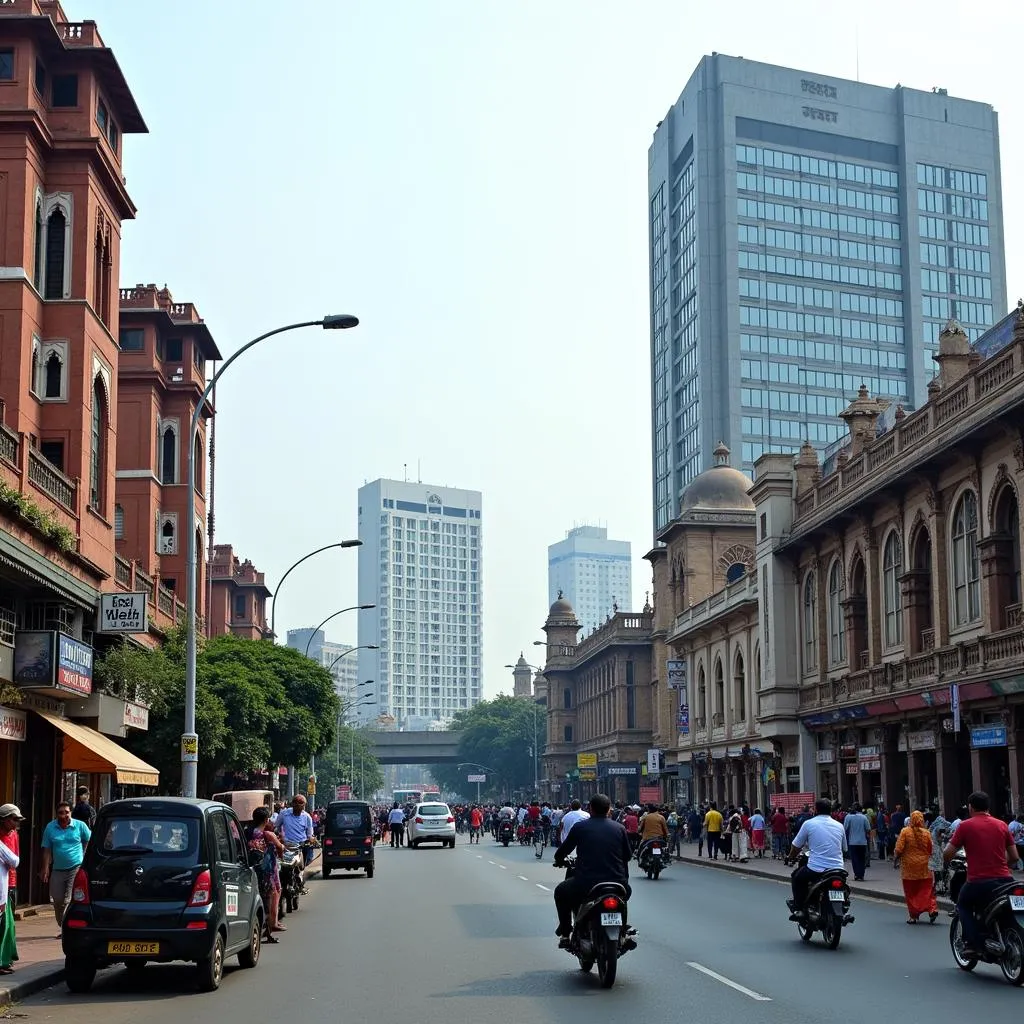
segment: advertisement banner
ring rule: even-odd
[[[661,793],[660,786],[641,786],[639,789],[639,801],[641,804],[652,803],[658,804],[661,799]]]
[[[4,707],[0,707],[0,740],[13,741],[25,741],[27,733],[27,716],[24,711]]]
[[[684,689],[687,681],[686,664],[685,660],[668,660],[666,663],[666,672],[667,688],[671,690]]]
[[[959,684],[951,684],[950,689],[950,703],[953,719],[953,732],[958,734],[961,730],[961,714]]]
[[[688,735],[690,731],[690,720],[689,705],[686,703],[680,703],[677,714],[677,726],[678,730],[681,734]]]
[[[660,773],[661,755],[660,749],[652,748],[647,750],[647,775],[656,775]]]
[[[18,687],[50,687],[54,686],[56,667],[56,635],[54,631],[28,631],[20,630],[15,633],[14,682]]]
[[[336,800],[347,800],[351,799],[352,793],[352,786],[348,784],[336,785]]]
[[[93,651],[92,647],[74,638],[58,633],[57,686],[86,696],[92,693]]]
[[[134,593],[115,593],[101,594],[99,615],[100,631],[110,633],[144,634],[148,632],[147,596],[145,592]]]

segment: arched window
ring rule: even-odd
[[[34,228],[33,278],[33,283],[37,291],[41,291],[43,264],[43,221],[41,203],[37,201],[35,209]]]
[[[902,625],[903,625],[902,600],[899,577],[902,573],[902,545],[900,537],[896,531],[891,531],[885,543],[883,553],[883,605],[885,625],[885,643],[888,648],[901,644],[903,640]]]
[[[969,490],[964,492],[956,506],[953,521],[952,547],[954,596],[953,603],[954,621],[957,626],[976,621],[980,618],[980,578],[978,544],[978,524],[977,497],[973,491]]]
[[[32,351],[31,364],[30,391],[34,394],[38,395],[39,391],[39,362],[40,354],[38,341],[34,341]]]
[[[747,569],[745,565],[741,563],[734,563],[728,567],[726,575],[726,582],[731,583],[735,582],[743,578],[747,574]]]
[[[202,493],[203,491],[203,476],[204,462],[203,455],[204,453],[202,441],[198,432],[194,440],[193,451],[193,455],[195,471],[195,488]]]
[[[94,382],[92,397],[90,477],[90,504],[101,512],[104,493],[105,453],[105,435],[107,419],[105,394],[101,378],[97,377]]]
[[[744,659],[741,651],[737,650],[735,655],[733,679],[733,702],[734,720],[738,722],[746,722],[746,680]]]
[[[833,666],[846,662],[846,637],[842,603],[845,597],[842,568],[838,560],[833,562],[829,574],[828,601],[829,663]]]
[[[754,671],[755,675],[754,682],[755,691],[760,691],[762,683],[762,669],[760,645],[756,642],[753,663],[754,661]]]
[[[708,713],[707,698],[706,673],[702,664],[698,670],[698,702],[699,716],[706,722]]]
[[[1014,605],[1021,601],[1021,559],[1019,509],[1016,493],[1011,485],[1005,485],[1001,492],[996,506],[995,523],[996,529],[1010,539],[1009,563],[1001,568],[1008,579],[1008,586],[1006,590],[1006,602]]]
[[[803,594],[803,641],[804,649],[803,670],[806,675],[817,669],[818,657],[817,591],[816,573],[810,572],[805,579]]]
[[[724,688],[724,674],[721,660],[717,659],[715,664],[714,679],[714,724],[723,724],[725,699]]]
[[[47,220],[46,239],[44,299],[60,299],[64,297],[66,246],[66,217],[62,209],[58,207],[51,212]]]
[[[115,504],[114,511],[114,531],[115,539],[124,539],[124,508],[119,504]]]
[[[161,484],[172,484],[177,483],[177,435],[175,429],[171,426],[166,426],[163,431],[161,438]]]
[[[53,351],[47,358],[44,369],[44,383],[43,396],[48,399],[59,399],[62,395],[63,364],[57,352]]]

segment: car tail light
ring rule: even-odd
[[[212,899],[211,884],[211,876],[209,870],[203,870],[196,879],[188,902],[188,906],[193,907],[210,905]]]
[[[423,818],[418,816],[414,819],[416,824],[423,824]]]
[[[841,879],[836,878],[832,880],[831,885],[832,889],[842,889],[844,884]]]
[[[1024,896],[1024,887],[1019,886],[1013,889],[1012,895],[1017,896]]]
[[[207,927],[207,920],[191,921],[186,926],[186,930],[205,930]]]
[[[324,841],[324,845],[327,846],[332,846],[333,844],[333,840],[327,837]]]
[[[619,900],[615,897],[609,896],[602,899],[602,906],[607,909],[612,910],[619,908]]]
[[[364,840],[364,845],[372,845],[372,838],[367,836]]]
[[[65,926],[71,929],[82,929],[87,927],[87,923],[84,919],[76,918],[66,917],[64,921]]]
[[[74,880],[72,892],[72,902],[81,905],[86,905],[90,904],[89,885],[88,878],[84,868],[79,868]]]
[[[449,816],[446,820],[447,820],[447,823],[453,823],[455,822],[455,818],[453,816]]]

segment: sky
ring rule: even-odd
[[[1024,5],[1009,2],[845,3],[734,0],[731,4],[589,0],[305,0],[301,3],[264,0],[63,0],[69,19],[94,19],[125,73],[150,133],[124,138],[124,170],[139,216],[123,226],[121,285],[154,282],[197,306],[225,356],[265,330],[331,313],[354,313],[362,324],[351,332],[295,331],[256,346],[225,373],[217,394],[216,540],[257,564],[271,589],[291,563],[316,547],[357,535],[357,487],[380,476],[483,491],[484,696],[512,690],[508,662],[538,659],[547,604],[547,548],[575,524],[592,522],[633,545],[635,607],[650,588],[650,566],[641,556],[652,546],[646,156],[654,131],[703,54],[714,51],[879,85],[947,88],[950,94],[991,103],[1000,114],[1008,295],[1024,293],[1018,176],[1024,148],[1024,103],[1013,45],[1024,28]],[[310,560],[290,576],[277,601],[277,630],[313,625],[340,608],[373,598],[356,592],[356,551],[333,550]],[[327,628],[330,640],[355,642],[352,612]]]

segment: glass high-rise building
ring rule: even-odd
[[[549,605],[554,603],[561,594],[571,604],[581,625],[583,637],[605,622],[614,610],[633,611],[631,547],[630,542],[609,539],[607,528],[584,525],[569,530],[563,540],[548,546]]]
[[[886,88],[715,54],[702,59],[676,103],[658,126],[649,153],[649,198],[654,512],[656,533],[674,517],[685,485],[711,463],[710,452],[723,439],[732,450],[732,463],[749,473],[763,451],[795,451],[805,439],[822,450],[845,429],[836,416],[864,382],[872,394],[912,407],[923,403],[941,328],[950,317],[961,321],[973,341],[1007,309],[997,115],[989,104],[949,97],[944,89]]]
[[[474,706],[482,696],[482,496],[479,492],[432,486],[420,483],[380,479],[358,489],[359,603],[375,603],[377,608],[359,613],[358,645],[377,644],[379,649],[357,651],[359,685],[372,678],[374,687],[361,689],[359,694],[374,693],[377,703],[360,705],[357,718],[365,723],[380,715],[394,716],[400,728],[409,722],[421,728],[450,721],[456,712]]]

